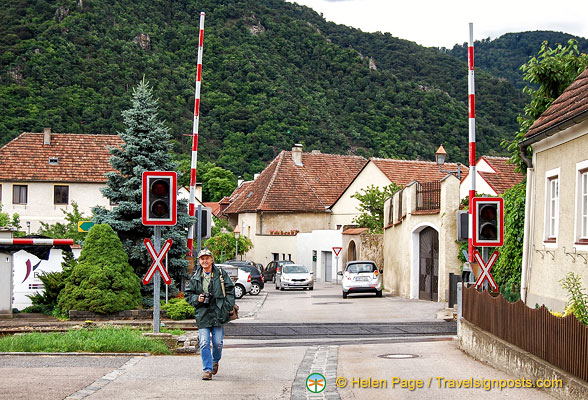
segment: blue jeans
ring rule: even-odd
[[[213,362],[217,363],[220,361],[222,354],[224,331],[224,326],[216,326],[211,328],[198,328],[199,336],[199,343],[200,351],[203,367],[203,371],[212,371],[213,366]],[[211,336],[212,338],[212,354],[211,351]]]

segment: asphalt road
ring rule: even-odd
[[[201,362],[199,356],[92,356],[70,355],[34,356],[0,355],[0,399],[191,399],[195,398],[232,399],[376,399],[433,398],[437,399],[520,398],[544,399],[550,396],[535,389],[459,389],[443,386],[440,382],[485,379],[508,380],[509,376],[474,360],[459,350],[454,339],[455,323],[436,319],[437,313],[443,306],[437,303],[388,297],[378,298],[371,296],[350,297],[344,301],[339,297],[340,287],[319,284],[314,291],[280,292],[269,286],[258,296],[246,296],[240,300],[241,319],[226,325],[227,334],[219,372],[211,381],[201,381]],[[324,377],[325,390],[315,395],[308,386],[317,372]],[[423,381],[424,387],[411,389],[392,382],[396,380],[416,383]],[[181,323],[186,327],[194,326],[192,321]]]

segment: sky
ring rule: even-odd
[[[473,40],[494,39],[505,33],[541,30],[561,31],[588,39],[588,0],[495,0],[491,1],[435,0],[285,0],[309,7],[322,14],[326,20],[360,29],[365,32],[388,32],[397,38],[406,39],[428,47],[444,47],[451,48],[456,44],[469,42],[469,22],[473,23]]]

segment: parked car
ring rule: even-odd
[[[251,278],[251,274],[248,272],[240,269],[238,266],[226,264],[216,264],[217,267],[224,269],[231,278],[235,284],[235,298],[238,299],[242,298],[245,294],[251,292],[252,288]]]
[[[263,276],[260,271],[258,267],[247,262],[244,261],[242,262],[232,260],[229,264],[237,266],[241,269],[250,273],[251,275],[251,286],[252,284],[251,291],[248,293],[251,295],[258,295],[260,291],[264,288],[264,281]]]
[[[281,265],[281,268],[276,275],[276,289],[284,290],[287,288],[299,288],[313,290],[314,282],[313,272],[309,272],[307,267],[300,264],[286,263]]]
[[[345,300],[349,294],[371,292],[375,292],[377,297],[382,297],[382,270],[377,268],[376,263],[372,261],[352,261],[347,263],[344,272],[339,271],[337,275],[342,276],[342,295]]]
[[[274,260],[269,262],[263,271],[264,279],[267,282],[276,282],[276,274],[284,264],[293,264],[294,262],[290,260]]]

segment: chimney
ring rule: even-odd
[[[292,160],[294,161],[295,165],[302,166],[302,151],[303,145],[301,144],[295,144],[292,149]]]
[[[43,137],[43,145],[50,145],[51,143],[51,128],[44,128]]]

